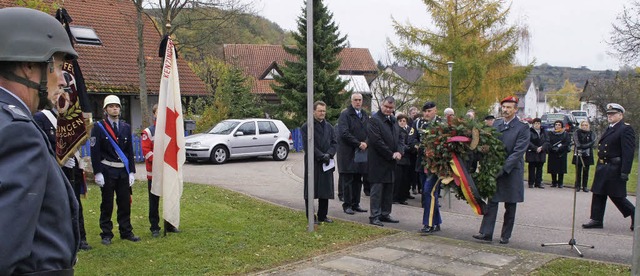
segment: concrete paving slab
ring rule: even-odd
[[[506,265],[517,259],[516,257],[499,254],[490,253],[486,252],[475,252],[467,256],[460,258],[460,260],[472,262],[479,263],[486,265],[497,267],[501,267]]]
[[[447,265],[435,268],[436,271],[448,275],[473,276],[480,276],[485,275],[490,272],[494,270],[493,268],[470,264],[462,262],[455,261]]]
[[[465,256],[470,254],[476,251],[476,250],[463,247],[448,245],[439,244],[431,242],[425,241],[419,241],[408,239],[389,244],[389,246],[394,247],[401,248],[409,250],[418,252],[422,254],[428,254],[436,256],[443,256],[455,258]]]
[[[354,255],[387,262],[392,262],[396,260],[400,259],[410,254],[404,251],[397,250],[385,247],[377,247],[363,252],[359,252]]]
[[[367,260],[350,256],[345,256],[338,259],[322,263],[321,266],[327,268],[352,273],[358,275],[418,275],[422,272],[382,262]]]
[[[292,272],[285,275],[298,276],[330,276],[345,275],[342,273],[340,273],[332,271],[322,269],[314,267],[309,268],[298,271]]]
[[[405,258],[395,261],[396,264],[407,267],[411,267],[422,270],[427,271],[435,269],[436,267],[443,266],[450,264],[453,261],[449,258],[446,258],[437,256],[423,255],[419,254],[415,254]]]

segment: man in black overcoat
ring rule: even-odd
[[[374,114],[369,122],[368,129],[369,148],[368,155],[368,162],[369,180],[371,184],[370,205],[370,224],[378,226],[384,226],[382,222],[396,223],[400,222],[390,216],[392,208],[393,192],[394,173],[396,162],[402,158],[401,152],[403,148],[399,133],[399,127],[393,114],[395,107],[395,99],[390,96],[384,99],[380,106],[380,110]]]
[[[497,215],[499,202],[504,202],[505,210],[503,226],[501,233],[500,244],[508,244],[511,236],[515,221],[516,207],[518,202],[524,202],[524,155],[528,147],[530,138],[530,133],[528,125],[524,123],[516,116],[517,108],[518,98],[514,96],[505,97],[501,102],[501,111],[503,118],[495,120],[493,126],[500,134],[499,139],[503,142],[507,157],[503,166],[497,175],[496,192],[488,201],[481,225],[479,234],[473,235],[473,238],[485,241],[492,241]]]
[[[351,105],[341,112],[338,123],[338,127],[337,140],[339,140],[338,147],[338,170],[340,175],[340,179],[343,183],[343,202],[342,206],[345,213],[352,215],[356,212],[368,212],[360,207],[361,190],[364,178],[367,171],[367,161],[360,159],[356,160],[355,154],[365,155],[368,146],[367,141],[367,124],[369,120],[368,115],[362,108],[363,96],[359,93],[353,93],[351,96]]]
[[[329,165],[336,153],[337,144],[333,127],[330,123],[325,120],[326,112],[326,104],[321,101],[317,101],[313,104],[314,112],[314,162],[313,166],[314,170],[314,178],[313,182],[314,188],[314,199],[319,199],[317,215],[317,221],[320,222],[332,223],[334,221],[327,217],[328,209],[328,199],[334,199],[334,179],[333,174],[335,167],[325,171],[322,165]],[[307,123],[302,125],[301,130],[305,155],[304,164],[305,169],[304,184],[304,196],[307,213],[307,218],[309,217],[307,205],[314,202],[308,199],[308,189],[309,181],[307,172],[309,168],[307,160],[307,154],[309,151],[307,142],[308,140]]]
[[[624,122],[624,115],[625,109],[619,104],[611,103],[607,105],[607,117],[609,126],[599,139],[598,146],[598,158],[594,180],[592,186],[592,199],[590,221],[582,225],[583,228],[603,228],[603,219],[606,205],[607,195],[625,218],[631,216],[632,221],[630,229],[634,231],[634,220],[635,208],[631,202],[626,198],[627,195],[626,184],[629,178],[635,150],[635,133],[632,127]]]

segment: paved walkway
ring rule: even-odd
[[[443,218],[442,231],[427,237],[420,236],[417,232],[421,227],[422,213],[418,197],[409,201],[410,205],[393,205],[392,216],[400,220],[399,224],[385,224],[385,226],[403,230],[401,234],[374,241],[351,248],[287,266],[265,273],[301,275],[372,274],[365,271],[369,267],[375,268],[375,274],[412,275],[472,275],[495,274],[500,275],[525,274],[559,255],[578,257],[569,246],[541,247],[541,243],[556,242],[568,242],[571,237],[571,224],[574,193],[572,189],[549,188],[544,189],[525,189],[525,203],[518,204],[515,228],[509,245],[497,244],[502,223],[500,218],[496,224],[494,242],[489,244],[481,243],[470,237],[478,232],[481,216],[475,215],[466,203],[452,196],[450,205],[447,196],[441,201]],[[215,185],[283,206],[304,211],[304,202],[302,198],[303,154],[293,152],[285,162],[276,162],[269,158],[231,161],[222,165],[202,164],[186,164],[184,168],[184,182]],[[608,201],[604,229],[584,230],[579,226],[588,220],[591,193],[578,192],[577,197],[575,240],[579,243],[594,245],[595,249],[581,248],[585,258],[616,263],[631,264],[633,233],[629,229],[630,219],[623,218],[612,203]],[[368,213],[348,215],[343,212],[339,201],[333,199],[329,204],[329,216],[338,219],[368,224]],[[144,179],[144,169],[141,164],[136,177]],[[368,197],[363,196],[361,205],[368,210]],[[300,221],[301,226],[307,223],[302,211]],[[502,218],[503,210],[502,206],[497,217]],[[635,197],[628,198],[635,203]]]

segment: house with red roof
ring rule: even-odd
[[[252,93],[262,96],[260,97],[270,103],[278,103],[279,99],[269,84],[275,83],[273,76],[276,74],[282,74],[280,67],[284,65],[284,60],[294,61],[298,58],[287,53],[281,45],[230,44],[226,44],[223,48],[224,58],[225,62],[242,69],[246,75],[252,79]],[[363,94],[366,101],[370,103],[371,95],[371,84],[378,74],[378,70],[369,50],[364,48],[344,48],[337,57],[342,60],[339,69],[339,74],[342,79],[350,81],[345,88],[346,91],[359,92]],[[370,104],[364,104],[369,108]]]
[[[102,105],[103,100],[107,95],[114,94],[120,97],[123,107],[123,118],[131,124],[134,130],[143,128],[142,123],[139,95],[140,87],[138,62],[138,44],[136,22],[136,8],[131,0],[66,0],[63,5],[73,20],[70,25],[73,34],[74,46],[79,55],[78,63],[84,76],[93,111],[94,120],[103,118]],[[149,108],[158,101],[162,59],[158,54],[161,37],[148,16],[143,16],[144,24],[144,47]],[[194,97],[207,95],[205,85],[188,66],[184,59],[178,59],[181,96]],[[16,0],[0,0],[0,8],[16,6]],[[45,4],[54,1],[44,0]],[[50,12],[55,16],[55,9]]]

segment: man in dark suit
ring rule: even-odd
[[[353,93],[351,96],[351,105],[341,112],[338,123],[338,131],[337,136],[339,141],[338,146],[338,168],[340,175],[340,180],[343,181],[343,198],[344,202],[342,206],[345,213],[352,215],[356,212],[368,212],[360,207],[361,190],[363,182],[364,176],[367,172],[367,164],[366,160],[355,160],[356,153],[361,154],[366,154],[367,146],[367,124],[369,120],[368,115],[362,108],[362,102],[363,98],[360,93]]]
[[[396,223],[400,222],[390,216],[392,209],[394,172],[397,161],[403,157],[401,153],[403,146],[400,137],[399,127],[393,114],[395,107],[395,99],[388,95],[381,104],[380,110],[373,115],[368,126],[368,133],[369,145],[368,158],[369,166],[368,171],[371,184],[370,205],[370,224],[378,226],[384,226],[382,222]]]
[[[40,102],[54,98],[63,92],[62,88],[66,85],[62,70],[65,60],[77,58],[77,54],[71,45],[67,34],[61,24],[50,15],[36,10],[24,8],[2,8],[0,12],[0,62],[0,208],[0,232],[2,236],[0,243],[0,275],[73,275],[73,268],[76,262],[80,238],[78,223],[78,205],[71,186],[55,158],[54,148],[48,141],[45,134],[35,123],[32,116]]]
[[[607,118],[610,125],[600,138],[598,144],[598,159],[592,189],[593,194],[591,208],[590,221],[582,225],[583,228],[603,228],[603,219],[608,196],[625,218],[631,216],[632,221],[630,229],[634,231],[634,220],[635,208],[631,202],[626,198],[627,193],[626,186],[634,157],[635,147],[635,133],[631,126],[624,122],[624,115],[625,109],[619,104],[611,103],[607,105]]]
[[[120,238],[134,242],[140,241],[139,237],[134,235],[130,219],[131,206],[130,197],[131,186],[135,183],[135,161],[133,156],[132,133],[130,125],[120,120],[121,105],[118,96],[110,95],[104,98],[103,106],[106,116],[104,120],[96,122],[91,132],[90,144],[91,148],[91,158],[95,181],[101,188],[102,201],[100,207],[100,223],[102,244],[109,246],[114,235],[112,231],[113,225],[111,218],[113,210],[113,198],[115,192],[117,207],[117,219],[119,226]]]
[[[302,125],[301,130],[305,155],[304,196],[307,213],[306,214],[308,219],[308,206],[313,203],[316,198],[319,200],[316,222],[332,223],[334,221],[327,217],[328,209],[328,199],[334,199],[334,179],[333,174],[335,168],[324,170],[323,165],[329,165],[336,153],[337,142],[334,134],[334,130],[330,123],[325,120],[326,114],[326,104],[322,101],[317,101],[313,104],[314,128],[314,143],[313,147],[314,155],[314,163],[309,167],[307,160],[307,153],[309,152],[307,122]],[[309,200],[308,195],[308,185],[314,185],[314,199]],[[309,184],[308,174],[307,173],[310,168],[314,168],[314,180]]]
[[[516,117],[518,98],[514,96],[505,97],[501,102],[501,111],[503,118],[495,120],[493,127],[497,129],[501,134],[499,138],[504,144],[507,157],[503,166],[497,175],[496,192],[488,201],[480,229],[479,234],[473,235],[473,238],[485,241],[492,241],[497,215],[499,202],[504,202],[505,208],[504,221],[501,233],[500,244],[508,244],[515,222],[516,207],[517,203],[524,201],[524,155],[528,147],[530,138],[529,126]]]

